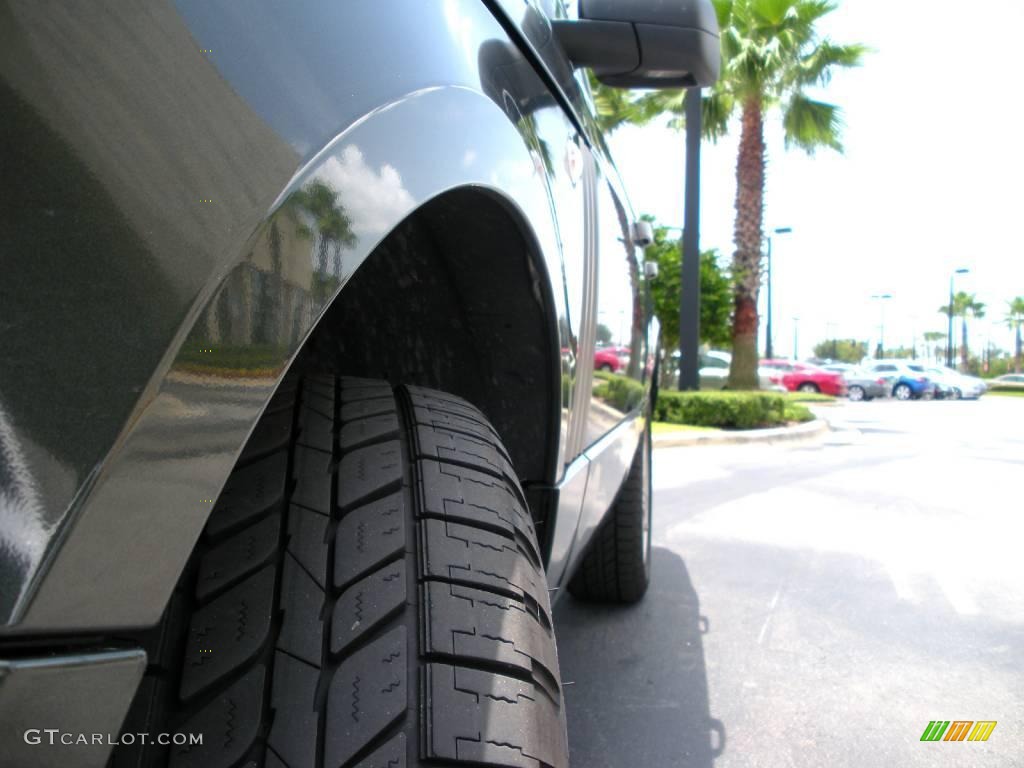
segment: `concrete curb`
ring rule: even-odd
[[[732,445],[758,443],[770,444],[814,439],[830,432],[828,421],[818,418],[813,421],[794,426],[756,430],[687,433],[654,435],[653,448],[702,446],[711,445]]]

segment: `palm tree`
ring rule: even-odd
[[[924,337],[929,355],[935,361],[939,361],[942,356],[944,347],[939,343],[946,340],[947,337],[945,332],[935,331],[928,331],[924,333]]]
[[[757,389],[757,341],[759,321],[757,306],[761,275],[765,174],[767,151],[764,139],[764,119],[775,108],[781,109],[786,145],[812,154],[821,147],[841,152],[842,117],[837,106],[812,98],[807,89],[827,85],[835,68],[858,66],[868,49],[860,44],[841,45],[819,35],[815,25],[838,6],[830,0],[714,0],[720,25],[723,62],[721,78],[702,102],[703,133],[712,140],[727,134],[732,116],[739,114],[741,136],[736,168],[737,183],[733,265],[734,285],[733,353],[729,384],[732,389]],[[665,111],[674,115],[669,125],[681,126],[686,91],[668,91],[650,93],[624,105],[605,99],[605,121],[611,120],[617,109],[623,120],[642,123]],[[597,99],[598,112],[602,115],[602,100]]]
[[[603,85],[594,75],[592,71],[588,71],[590,84],[596,113],[595,118],[603,133],[610,133],[625,123],[641,123],[640,114],[635,101],[629,91]]]
[[[322,301],[340,284],[341,260],[341,249],[354,246],[358,239],[351,228],[351,220],[339,202],[337,192],[321,180],[315,180],[293,193],[288,203],[290,210],[303,213],[313,221],[313,228],[304,225],[303,232],[309,232],[317,238],[317,260],[314,277],[314,296]]]
[[[968,319],[982,319],[985,315],[985,304],[976,300],[975,294],[971,294],[961,291],[954,294],[952,308],[948,305],[944,305],[939,308],[940,312],[948,316],[952,311],[952,316],[961,318],[961,369],[966,372],[969,366],[968,329]]]
[[[1024,325],[1024,297],[1015,297],[1007,303],[1008,312],[1006,316],[1006,321],[1009,328],[1015,332],[1015,350],[1014,369],[1016,373],[1021,373],[1022,351],[1022,334],[1021,330]]]

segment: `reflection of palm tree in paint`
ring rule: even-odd
[[[358,239],[351,229],[351,220],[337,200],[337,192],[321,181],[316,180],[292,194],[286,204],[289,209],[303,213],[312,219],[312,228],[300,224],[300,234],[312,234],[316,239],[316,286],[323,294],[318,298],[325,298],[329,286],[334,287],[339,281],[341,269],[341,248],[354,246]],[[328,260],[333,262],[328,270]]]
[[[635,248],[626,212],[618,198],[613,193],[612,198],[622,235],[621,240],[623,244],[629,273],[632,301],[630,335],[630,353],[629,364],[626,372],[629,377],[639,379],[641,375],[641,363],[643,355],[643,343],[645,320],[641,292],[642,288]]]
[[[521,132],[528,144],[536,153],[544,170],[550,178],[554,176],[554,162],[550,148],[547,142],[540,137],[534,114],[530,114],[519,121],[519,127]]]

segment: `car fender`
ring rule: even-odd
[[[557,149],[566,136],[538,136],[535,128],[524,132],[515,92],[484,93],[479,52],[485,43],[505,39],[503,30],[482,4],[468,1],[416,6],[421,25],[454,30],[463,66],[438,75],[438,83],[405,91],[383,71],[381,91],[396,95],[354,116],[345,111],[367,99],[360,93],[306,133],[285,142],[276,125],[253,130],[252,154],[238,157],[258,166],[268,155],[274,167],[259,176],[243,171],[238,213],[200,220],[216,243],[199,255],[182,255],[177,262],[157,257],[151,266],[162,274],[180,270],[160,285],[147,286],[169,320],[161,328],[156,359],[135,369],[135,378],[117,383],[133,396],[112,401],[96,417],[104,437],[89,456],[63,472],[63,483],[22,495],[36,502],[23,507],[19,541],[2,542],[3,571],[11,587],[0,609],[5,634],[147,626],[156,622],[215,501],[251,430],[317,320],[380,241],[418,207],[446,191],[465,186],[479,188],[501,199],[535,247],[539,289],[558,318],[568,317],[563,286],[552,288],[547,276],[562,274],[555,204],[537,145],[542,137]],[[324,263],[310,262],[316,246],[278,249],[283,261],[272,266],[294,290],[287,300],[291,320],[286,333],[257,344],[251,331],[265,319],[259,311],[247,314],[253,294],[268,288],[259,259],[273,259],[274,226],[292,215],[290,201],[316,181],[335,189],[353,238],[330,250]],[[259,109],[246,113],[245,88],[232,81],[234,63],[210,69],[211,78],[196,83],[216,94],[215,76],[237,87],[220,98],[233,100],[231,109],[256,121]],[[246,330],[228,351],[196,346],[202,329],[226,321]],[[34,434],[11,432],[25,457],[30,492],[45,480],[30,458],[41,455]],[[94,339],[96,365],[119,365],[115,339]],[[61,309],[68,321],[89,306],[85,295]],[[214,149],[184,150],[179,162],[192,163]],[[332,118],[342,128],[316,145]],[[248,353],[262,355],[258,367],[248,367],[240,360]],[[295,149],[306,144],[317,147],[300,163]],[[240,180],[226,177],[218,181],[226,195]],[[198,203],[213,210],[218,192]],[[404,61],[393,72],[406,73],[416,62]],[[159,197],[135,202],[140,206],[157,205]],[[120,202],[124,216],[142,217]],[[73,403],[51,402],[53,409],[72,408]],[[389,16],[377,7],[382,30]],[[316,70],[315,49],[306,64]],[[18,425],[17,410],[4,418]],[[281,172],[294,162],[289,177]]]

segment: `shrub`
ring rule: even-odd
[[[781,394],[762,392],[679,392],[669,391],[660,393],[655,409],[655,419],[672,423],[732,429],[750,429],[780,425],[787,422],[787,402]]]
[[[813,413],[806,407],[797,403],[790,402],[786,404],[785,411],[785,418],[787,422],[795,422],[802,423],[812,421],[815,417]]]
[[[824,403],[832,403],[836,401],[836,398],[832,396],[814,392],[798,392],[789,392],[785,394],[789,401],[795,403],[811,402]]]
[[[752,429],[813,420],[814,416],[806,407],[790,400],[786,394],[770,392],[739,392],[717,391],[684,392],[661,390],[654,411],[654,421],[693,426],[732,429]],[[594,395],[619,411],[627,412],[636,408],[642,403],[645,392],[644,385],[625,376],[596,371],[595,378],[600,382],[594,389]]]
[[[607,402],[612,407],[619,411],[628,412],[639,406],[645,396],[645,387],[637,381],[624,376],[601,372],[596,372],[594,376],[603,382],[594,388],[594,396]]]

